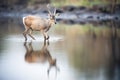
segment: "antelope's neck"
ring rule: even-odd
[[[49,64],[51,65],[55,64],[54,63],[51,57],[49,57],[48,60]]]
[[[52,23],[50,19],[48,19],[48,23],[51,28],[52,24]]]
[[[51,21],[48,19],[48,24],[46,30],[46,32],[49,30],[52,25]]]

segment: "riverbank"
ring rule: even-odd
[[[111,21],[116,23],[119,24],[120,18],[120,4],[117,4],[115,7],[115,12],[112,14],[111,15],[110,9],[110,5],[102,6],[97,5],[92,7],[88,8],[84,6],[76,6],[68,5],[70,6],[57,7],[56,10],[57,8],[57,13],[61,14],[57,17],[57,21],[59,21],[59,23],[72,24],[81,24],[90,23],[97,24],[95,23],[99,24],[97,23],[103,24],[107,22],[111,22]],[[9,19],[7,18],[14,19],[19,18],[20,20],[23,16],[30,15],[37,15],[42,17],[47,18],[48,11],[47,10],[46,4],[44,5],[38,5],[26,7],[22,8],[24,7],[17,6],[13,9],[12,10],[8,9],[8,10],[3,9],[0,13],[0,18]]]

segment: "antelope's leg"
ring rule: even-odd
[[[25,29],[25,32],[24,30],[23,34],[25,38],[25,41],[27,41],[27,36],[26,35],[29,29]]]
[[[30,53],[31,52],[33,51],[32,42],[32,40],[29,44]]]
[[[44,37],[44,40],[48,40],[49,38],[49,36],[44,32],[46,31],[41,30],[42,33]]]
[[[49,35],[45,32],[46,38],[47,41],[49,39]]]
[[[47,41],[49,39],[49,35],[45,34],[47,35]]]
[[[28,35],[34,40],[36,39],[31,35],[33,31],[31,28],[30,31]]]
[[[28,50],[28,48],[26,42],[24,42],[24,46],[26,50],[27,52]]]
[[[44,45],[46,45],[46,48],[49,44],[49,39],[48,41],[44,40]]]

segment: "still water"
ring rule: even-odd
[[[38,32],[34,32],[33,36],[37,39],[32,41],[30,37],[28,41],[25,44],[24,39],[22,33],[24,30],[23,25],[16,20],[9,20],[5,21],[1,20],[0,25],[0,76],[0,80],[119,80],[120,78],[120,37],[119,29],[117,29],[117,33],[115,37],[112,33],[112,29],[105,25],[98,25],[98,28],[94,25],[89,24],[79,25],[81,24],[76,25],[58,24],[53,26],[48,33],[50,37],[49,42],[44,43],[43,36]]]

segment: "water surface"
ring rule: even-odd
[[[31,40],[30,36],[27,43],[24,42],[24,38],[22,34],[24,30],[23,25],[16,20],[7,19],[5,25],[3,20],[1,20],[0,25],[1,25],[0,29],[0,80],[119,80],[120,78],[120,40],[119,29],[117,29],[117,33],[114,34],[113,30],[111,27],[104,25],[99,25],[99,23],[97,28],[95,25],[88,24],[80,25],[76,25],[58,24],[53,26],[48,33],[50,37],[49,44],[44,45],[44,43],[43,36],[38,32],[34,32],[33,35],[35,36],[36,40]],[[49,74],[48,76],[49,60],[53,60],[56,59],[56,66],[60,69],[58,70],[57,70],[54,65],[50,70]],[[48,55],[52,58],[47,57],[47,58],[40,57],[41,54],[40,54],[43,49],[50,53]],[[32,52],[28,52],[30,51],[32,47]]]

